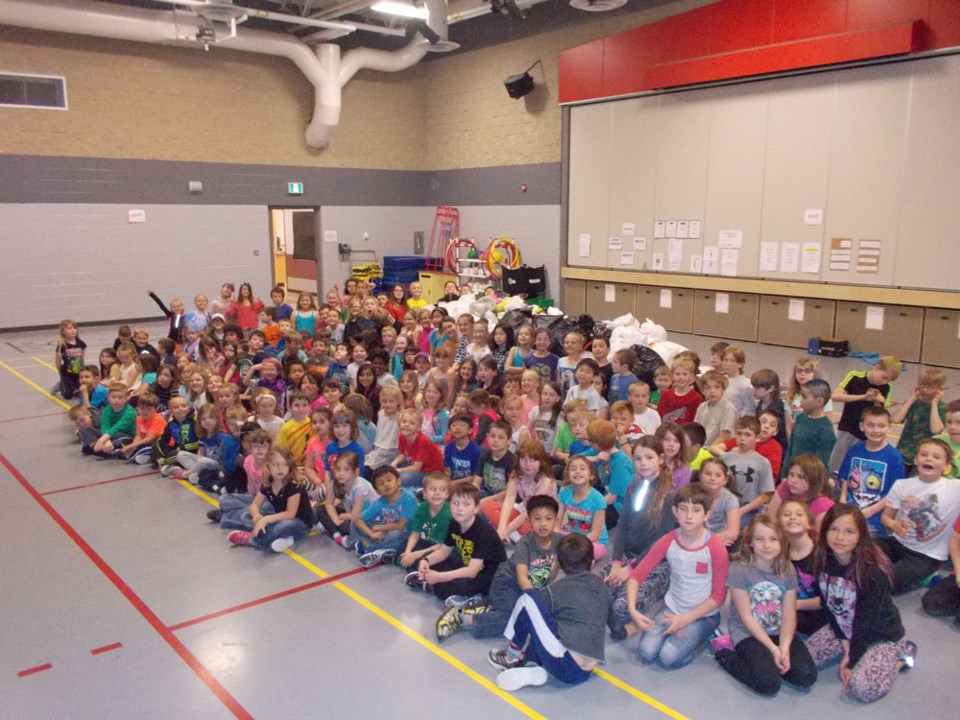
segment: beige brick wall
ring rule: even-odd
[[[342,120],[327,151],[308,149],[302,135],[312,111],[312,92],[309,84],[293,64],[280,58],[214,49],[208,52],[59,34],[46,34],[0,27],[0,70],[62,75],[67,78],[69,112],[0,107],[0,153],[64,156],[392,169],[421,169],[423,123],[421,67],[400,74],[360,73],[344,90]]]
[[[430,139],[426,151],[429,170],[559,162],[561,154],[561,110],[558,104],[558,64],[560,51],[707,4],[715,0],[685,0],[665,4],[653,10],[600,19],[592,17],[582,25],[466,53],[454,53],[440,61],[426,63],[426,132]],[[523,71],[539,58],[543,65],[531,69],[537,88],[523,99],[510,99],[502,83],[509,76]]]
[[[471,52],[456,52],[396,74],[362,71],[344,88],[341,121],[326,151],[306,148],[302,133],[312,111],[312,92],[308,82],[290,62],[277,58],[214,48],[210,52],[0,27],[0,70],[66,76],[69,112],[0,107],[0,154],[15,154],[388,169],[429,170],[559,162],[561,147],[561,111],[557,104],[558,55],[567,48],[704,4],[714,0],[680,0],[652,10],[609,18]],[[539,58],[544,65],[531,71],[539,87],[528,98],[511,100],[502,85],[508,75],[522,71]]]

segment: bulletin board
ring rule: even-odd
[[[960,58],[954,55],[575,106],[570,110],[568,233],[567,264],[573,266],[669,273],[952,290],[960,283]]]

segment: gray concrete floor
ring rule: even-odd
[[[829,668],[811,691],[802,695],[786,687],[775,699],[758,698],[720,671],[707,653],[683,670],[667,672],[638,665],[632,641],[608,644],[604,672],[577,689],[550,684],[509,695],[497,690],[484,656],[492,645],[460,634],[438,648],[433,639],[438,601],[407,590],[396,567],[357,572],[355,559],[328,540],[311,536],[280,557],[228,545],[224,532],[204,518],[209,502],[181,484],[138,467],[81,457],[62,407],[42,392],[57,381],[51,364],[55,331],[0,334],[0,484],[4,498],[0,519],[8,534],[0,564],[4,598],[0,620],[0,685],[6,718],[47,718],[384,717],[570,717],[626,715],[638,718],[742,718],[774,716],[778,719],[907,717],[921,710],[930,719],[956,718],[955,659],[960,633],[948,622],[924,617],[918,592],[897,599],[909,636],[920,644],[918,668],[900,678],[890,695],[877,706],[862,706],[842,696],[836,672]],[[772,366],[784,379],[802,351],[747,343],[748,370]],[[92,360],[114,337],[112,328],[80,328]],[[862,360],[824,358],[825,375],[833,384]],[[917,368],[910,365],[895,386],[894,400],[902,400],[913,386]],[[707,357],[712,338],[673,336]],[[950,370],[947,399],[960,398],[960,373]],[[150,323],[151,334],[162,335],[164,325]]]

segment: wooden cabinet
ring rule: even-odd
[[[925,364],[956,368],[960,368],[960,311],[931,308],[926,308],[924,314],[923,335],[920,360]]]
[[[457,283],[458,279],[456,274],[446,272],[434,271],[423,271],[419,273],[419,278],[423,291],[422,297],[430,304],[435,304],[440,301],[444,294],[443,288],[446,283],[450,281]]]
[[[635,308],[636,286],[628,284],[616,283],[605,283],[586,281],[585,312],[593,317],[595,321],[610,320],[628,313],[633,313]]]
[[[758,342],[768,344],[806,349],[810,337],[833,337],[836,309],[836,302],[816,299],[795,299],[782,296],[761,296],[759,302]],[[790,311],[792,301],[796,310],[802,311],[802,319],[792,319]]]
[[[656,323],[661,325],[669,332],[692,333],[693,321],[694,290],[682,288],[671,288],[652,286],[639,286],[637,290],[634,315],[642,324],[648,317]]]
[[[881,355],[892,355],[909,362],[919,362],[924,321],[923,323],[923,308],[891,305],[870,305],[863,303],[840,301],[837,305],[834,337],[849,340],[850,351],[877,353]],[[880,327],[867,328],[869,313],[871,323]]]
[[[755,342],[758,336],[759,296],[745,293],[720,293],[709,290],[696,290],[693,315],[693,333],[701,335]]]
[[[586,306],[586,281],[574,279],[563,279],[563,292],[561,308],[566,315],[576,316],[584,313]]]

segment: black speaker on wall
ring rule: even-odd
[[[534,87],[534,80],[528,71],[523,73],[511,75],[503,82],[510,97],[516,99],[523,97],[533,91]]]

